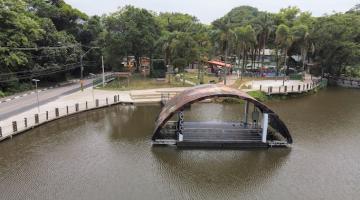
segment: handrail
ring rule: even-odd
[[[323,85],[326,85],[325,80],[319,79],[315,79],[310,82],[305,82],[301,84],[294,85],[276,86],[278,87],[270,86],[265,87],[261,85],[260,86],[258,90],[261,91],[265,92],[267,95],[280,94],[299,93],[301,93],[311,91],[319,87],[323,87]]]

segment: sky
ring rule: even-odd
[[[331,14],[334,12],[345,12],[360,2],[359,0],[64,0],[69,4],[85,13],[89,15],[98,15],[107,14],[115,11],[120,7],[127,5],[131,5],[143,8],[157,12],[178,12],[187,13],[195,16],[203,23],[209,24],[213,21],[223,16],[233,8],[238,6],[245,5],[256,7],[262,11],[277,12],[282,8],[290,6],[297,6],[303,11],[310,11],[315,16],[321,16],[325,14]]]

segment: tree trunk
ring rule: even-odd
[[[287,61],[287,48],[285,48],[284,57],[284,69],[285,75],[287,70],[288,70]]]
[[[263,42],[263,44],[262,49],[263,49],[261,61],[261,67],[265,66],[264,65],[264,58],[265,54],[266,42],[266,37],[264,37]]]
[[[279,58],[278,53],[278,49],[276,46],[275,54],[276,52],[276,57],[275,55],[276,61],[276,76],[280,75],[279,74]]]
[[[251,52],[251,70],[254,70],[254,63],[255,65],[254,58],[255,54],[254,53],[255,48],[254,48],[250,50]]]
[[[243,61],[242,65],[241,74],[241,80],[244,74],[245,65],[246,61],[246,47],[244,47],[243,52],[243,56],[242,63]]]

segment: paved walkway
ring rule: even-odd
[[[226,84],[227,86],[231,86],[231,85],[235,84],[236,80],[238,79],[237,75],[228,75],[226,78]],[[217,84],[221,84],[224,85],[224,81],[220,82]]]
[[[312,77],[311,75],[307,74],[306,74],[304,80],[287,80],[283,81],[283,79],[265,80],[257,80],[249,81],[241,85],[243,85],[247,87],[249,91],[255,90],[259,90],[261,86],[263,92],[268,90],[266,89],[270,87],[277,88],[286,86],[291,89],[292,85],[295,89],[299,85],[309,84],[316,80],[321,79],[318,77]]]
[[[0,127],[8,130],[12,128],[12,122],[16,121],[20,124],[24,124],[24,118],[34,121],[34,115],[40,113],[40,120],[44,120],[46,111],[48,111],[50,115],[54,115],[55,111],[55,107],[60,109],[60,115],[63,115],[66,110],[67,105],[74,113],[75,104],[80,104],[80,110],[84,110],[87,101],[89,107],[95,107],[95,100],[98,99],[101,105],[106,105],[105,102],[107,98],[110,104],[114,101],[114,97],[116,94],[119,98],[118,101],[123,102],[139,103],[150,102],[160,102],[162,94],[171,94],[173,95],[187,89],[187,87],[178,87],[174,88],[162,88],[142,90],[122,91],[101,90],[90,88],[88,88],[83,91],[79,91],[66,95],[61,96],[55,99],[50,102],[40,105],[40,112],[38,112],[38,108],[34,107],[29,110],[22,112],[17,113],[9,117],[5,118],[0,121]],[[273,86],[275,84],[282,85],[282,80],[264,80],[262,81],[252,81],[247,84],[251,84],[253,90],[260,86],[261,84],[264,89],[264,85]],[[304,82],[298,81],[287,81],[285,85],[295,85],[300,83],[309,82],[311,81],[309,77]],[[227,86],[235,83],[237,76],[229,76],[227,80]]]
[[[166,88],[154,89],[142,90],[122,91],[100,90],[95,89],[91,88],[88,88],[83,91],[79,91],[71,94],[62,96],[57,99],[53,101],[40,106],[40,114],[46,113],[46,111],[53,112],[55,108],[65,108],[66,106],[73,107],[78,103],[84,105],[86,101],[90,104],[94,104],[95,100],[98,99],[103,102],[107,98],[111,101],[115,95],[119,95],[119,102],[139,102],[139,100],[135,101],[130,97],[133,95],[149,95],[160,94],[164,92],[180,92],[187,88],[183,87],[180,87],[178,88]],[[33,116],[38,113],[38,108],[34,106],[34,108],[7,118],[0,121],[0,127],[9,126],[12,124],[12,121],[22,120],[26,117],[31,119],[35,117]],[[156,101],[160,101],[157,98]]]

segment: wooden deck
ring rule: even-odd
[[[243,126],[245,125],[238,123],[232,123],[203,122],[185,122],[183,132],[183,140],[177,142],[177,147],[212,147],[221,148],[225,147],[232,148],[267,148],[268,144],[262,142],[261,133],[261,128],[248,128]]]

